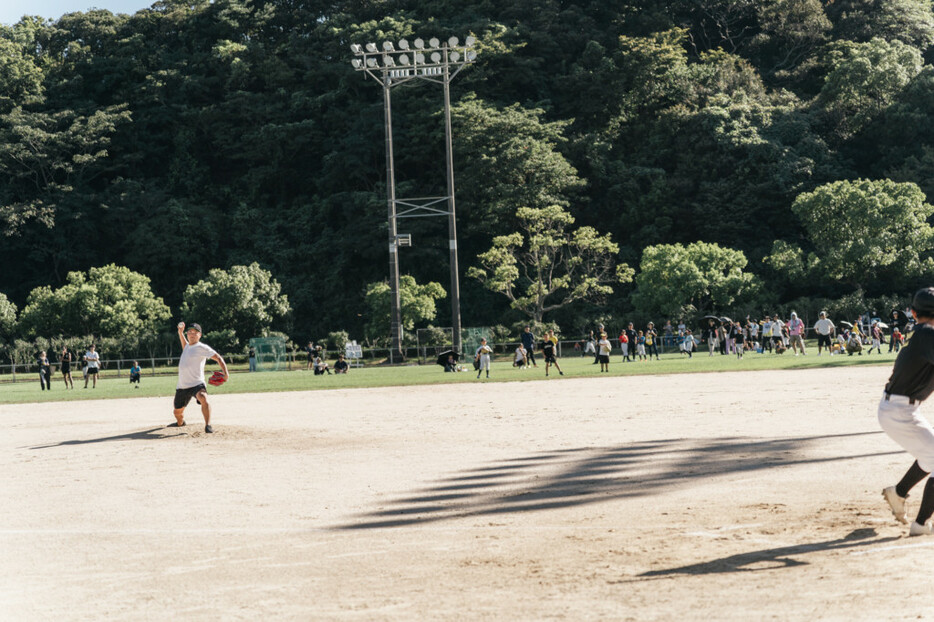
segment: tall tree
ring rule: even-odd
[[[613,284],[630,282],[633,271],[625,264],[616,264],[615,257],[619,249],[608,234],[600,235],[592,226],[569,230],[575,219],[559,205],[543,208],[518,208],[516,217],[520,224],[520,231],[504,236],[494,236],[492,248],[478,257],[481,267],[470,267],[468,275],[481,281],[485,287],[508,298],[512,307],[538,323],[542,322],[544,314],[580,300],[600,300],[613,293]]]

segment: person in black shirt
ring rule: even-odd
[[[556,358],[556,345],[557,339],[555,338],[552,330],[548,330],[542,343],[541,346],[545,362],[546,378],[549,374],[548,372],[551,364],[553,364],[559,372],[560,375],[564,375],[558,364]]]
[[[52,374],[50,361],[46,355],[46,351],[42,351],[39,355],[37,362],[39,369],[40,382],[41,386],[41,390],[51,390],[51,378]]]
[[[879,424],[885,432],[916,459],[897,485],[885,488],[882,493],[897,521],[907,524],[907,499],[910,489],[930,474],[934,467],[934,429],[921,413],[921,405],[934,391],[934,287],[927,287],[915,293],[912,303],[912,314],[918,322],[912,337],[900,351],[878,407]],[[909,536],[934,535],[934,524],[930,521],[934,511],[934,479],[929,478],[925,486],[918,514],[909,531]]]
[[[528,368],[528,363],[532,363],[532,366],[537,367],[534,354],[535,344],[535,336],[531,331],[529,326],[525,326],[522,334],[520,335],[522,344],[526,350],[526,368]]]
[[[73,356],[66,346],[63,350],[60,356],[60,367],[64,380],[66,388],[74,389],[71,374],[71,363],[73,359]]]

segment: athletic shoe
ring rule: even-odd
[[[212,426],[210,425],[206,425],[205,428],[205,433],[213,433],[214,431]]]
[[[177,421],[168,425],[167,427],[183,427],[187,424],[183,421],[180,425]]]
[[[882,492],[883,496],[887,502],[896,520],[901,523],[908,524],[907,515],[907,497],[903,498],[898,495],[894,486],[886,487]]]
[[[909,536],[934,535],[934,524],[930,521],[922,525],[915,521],[913,521],[910,528]]]

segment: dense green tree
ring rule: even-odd
[[[411,275],[401,275],[399,287],[402,328],[406,331],[413,331],[417,325],[434,320],[437,314],[436,301],[445,298],[447,294],[442,286],[435,281],[419,285]],[[391,310],[390,287],[388,281],[369,283],[366,288],[365,301],[367,316],[366,335],[371,339],[384,339],[389,337],[391,321]]]
[[[93,335],[97,337],[110,337],[132,341],[146,334],[164,330],[166,321],[170,316],[170,309],[152,291],[149,278],[125,267],[112,265],[92,268],[87,272],[70,272],[66,284],[56,289],[46,286],[39,287],[31,292],[19,318],[23,334],[33,337],[58,335],[71,336]]]
[[[281,294],[281,286],[271,273],[255,262],[249,265],[234,265],[229,270],[211,269],[207,277],[187,287],[184,294],[180,313],[187,323],[198,322],[205,331],[233,331],[224,338],[232,342],[245,343],[249,338],[264,336],[272,329],[280,326],[291,310],[287,295]]]
[[[757,292],[759,287],[754,275],[746,270],[747,260],[744,254],[740,251],[702,242],[685,245],[680,244],[651,246],[644,250],[636,280],[638,288],[632,300],[638,310],[650,317],[693,317],[706,313],[722,313],[739,303],[750,300]]]
[[[508,297],[512,308],[522,313],[537,323],[541,323],[545,314],[581,300],[598,301],[613,293],[613,283],[627,283],[632,277],[632,270],[625,264],[616,265],[615,256],[619,250],[609,234],[600,234],[594,228],[585,226],[570,230],[575,220],[562,206],[555,205],[544,208],[518,208],[516,217],[520,224],[520,231],[507,235],[494,237],[492,248],[479,256],[481,267],[470,267],[468,275],[481,281],[487,289]]]
[[[923,68],[920,50],[899,41],[888,42],[878,37],[864,43],[840,42],[833,45],[828,55],[831,68],[820,94],[819,101],[825,116],[838,137],[845,140],[858,132],[896,100],[901,93]]]
[[[934,276],[934,229],[927,221],[934,213],[934,206],[925,202],[924,193],[914,183],[897,183],[887,179],[833,182],[801,195],[795,201],[791,209],[801,221],[809,243],[814,250],[805,257],[792,244],[776,245],[769,262],[793,279],[804,273],[824,281],[841,281],[854,287],[884,283],[890,288],[910,286],[916,278]]]
[[[6,342],[13,337],[17,322],[17,306],[9,300],[6,295],[0,292],[0,342]]]

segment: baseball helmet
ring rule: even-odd
[[[927,287],[918,290],[914,295],[911,306],[919,315],[926,317],[934,317],[934,287]]]

